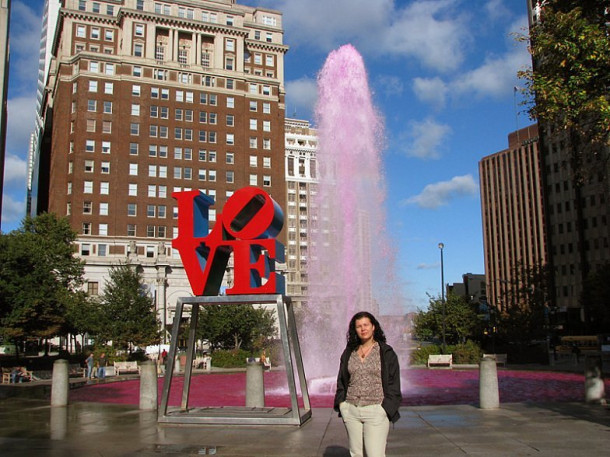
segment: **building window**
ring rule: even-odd
[[[263,131],[268,132],[272,131],[271,130],[271,121],[263,121]]]
[[[93,192],[93,182],[91,181],[84,181],[83,193],[88,194],[92,194]]]
[[[135,183],[129,183],[128,186],[128,195],[131,196],[137,196],[137,184]]]
[[[263,186],[266,187],[270,187],[271,185],[271,176],[267,175],[264,175],[263,178]]]
[[[91,92],[97,92],[98,90],[98,81],[94,80],[90,80],[88,86],[88,91]]]
[[[95,132],[96,130],[96,120],[92,119],[87,119],[86,122],[86,131],[89,132]]]
[[[226,136],[226,144],[229,145],[234,145],[234,134],[230,133],[227,133]]]
[[[98,235],[101,236],[107,236],[108,234],[108,224],[104,223],[100,223],[98,226]]]
[[[140,114],[140,105],[138,104],[132,104],[131,107],[131,115],[134,116],[139,116]]]
[[[136,136],[139,135],[139,124],[137,123],[131,123],[130,126],[130,133],[132,136]]]
[[[141,57],[143,56],[143,52],[144,46],[142,43],[136,43],[138,42],[134,43],[133,55],[136,57]]]
[[[215,182],[216,180],[216,171],[214,170],[209,170],[208,176],[208,180],[211,182]]]
[[[233,127],[234,125],[234,116],[232,115],[226,115],[226,125],[229,127]]]
[[[104,174],[109,174],[110,172],[110,162],[104,161],[105,162],[101,162],[101,173]]]
[[[112,101],[104,101],[103,104],[103,112],[106,114],[112,114],[112,110],[113,106]]]
[[[234,164],[234,153],[232,152],[227,152],[226,155],[226,163],[229,164]]]
[[[127,227],[127,236],[134,237],[136,236],[136,225],[134,224],[128,224]]]
[[[110,121],[103,121],[102,124],[102,133],[107,134],[113,133],[112,132],[112,122]]]
[[[206,181],[207,171],[206,169],[199,169],[198,172],[198,179],[201,181]]]
[[[103,195],[108,195],[109,193],[109,182],[101,182],[100,185],[100,194]]]
[[[135,203],[128,203],[128,205],[127,212],[128,216],[137,216],[137,204]]]
[[[129,175],[136,176],[138,175],[138,164],[136,163],[130,163],[129,166]]]
[[[91,201],[84,201],[83,204],[83,214],[92,214],[92,210],[93,206]]]
[[[258,178],[256,174],[250,174],[249,177],[249,185],[253,186],[257,186],[258,184]]]
[[[105,216],[109,215],[108,214],[108,203],[106,202],[103,202],[99,203],[99,214]]]
[[[147,205],[147,217],[152,218],[154,218],[156,215],[156,206],[154,205]]]
[[[234,183],[234,172],[232,171],[227,171],[226,174],[226,182],[229,183]]]
[[[80,255],[83,256],[89,256],[91,253],[91,245],[88,243],[82,243],[81,246]],[[84,232],[84,227],[83,229],[83,234]]]
[[[142,67],[140,66],[133,66],[132,71],[133,76],[136,77],[141,77],[142,75]]]
[[[104,37],[106,41],[114,41],[114,31],[110,29],[105,29],[104,32]]]
[[[91,223],[87,222],[84,222],[82,225],[82,233],[85,235],[90,235],[91,233]]]
[[[258,165],[258,160],[257,156],[251,155],[249,157],[249,163],[250,167],[257,167]]]

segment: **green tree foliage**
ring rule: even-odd
[[[610,85],[610,43],[608,32],[606,11],[610,6],[610,0],[549,0],[544,3],[540,21],[532,27],[529,39],[534,68],[518,72],[526,85],[525,91],[529,99],[528,111],[531,117],[560,132],[565,132],[570,151],[572,168],[578,176],[586,173],[584,166],[589,160],[583,160],[582,154],[588,154],[587,159],[600,156],[610,143],[610,100],[608,92]],[[527,36],[519,38],[527,41]]]
[[[498,336],[502,341],[528,345],[531,341],[545,339],[549,330],[549,306],[548,302],[549,298],[550,271],[546,265],[537,265],[527,266],[519,265],[515,270],[513,277],[516,278],[508,289],[507,295],[500,298],[505,305],[498,318]]]
[[[588,323],[589,327],[588,333],[594,334],[610,332],[610,263],[606,263],[593,272],[588,275],[583,288],[582,303],[588,311],[587,314],[589,321]]]
[[[109,273],[109,279],[106,283],[100,302],[100,322],[96,332],[100,340],[105,341],[112,340],[114,346],[123,349],[130,349],[134,346],[144,346],[158,342],[159,335],[158,330],[159,326],[152,300],[144,291],[141,273],[136,269],[124,264],[112,268]]]
[[[476,312],[475,306],[468,302],[464,297],[453,294],[449,294],[446,299],[445,312],[445,337],[447,344],[456,344],[465,342],[469,338],[478,338],[481,331],[481,324]],[[438,297],[429,296],[429,306],[427,311],[420,310],[415,317],[415,334],[419,339],[426,340],[433,338],[442,339],[443,315],[443,301]]]
[[[48,338],[65,333],[66,319],[66,310],[75,299],[82,284],[83,264],[73,254],[72,243],[76,237],[67,220],[59,218],[52,214],[43,214],[33,218],[25,218],[21,228],[10,233],[0,235],[0,330],[5,338],[19,341],[27,337]]]
[[[273,337],[275,330],[274,324],[275,320],[273,313],[262,308],[255,308],[251,305],[219,305],[202,306],[199,318],[198,333],[199,338],[210,340],[211,349],[242,349],[247,350],[260,349],[260,341]]]

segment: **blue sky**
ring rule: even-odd
[[[386,209],[390,233],[395,243],[400,276],[405,290],[405,310],[426,307],[426,294],[439,295],[441,286],[439,241],[444,243],[445,283],[460,282],[462,273],[484,273],[484,264],[478,171],[478,162],[482,157],[507,148],[507,133],[531,123],[515,104],[514,87],[520,85],[515,73],[530,64],[525,45],[516,43],[510,33],[523,33],[527,24],[526,0],[238,0],[243,4],[273,8],[284,12],[285,43],[290,46],[285,65],[288,116],[311,120],[316,100],[316,76],[330,51],[346,43],[352,43],[364,57],[375,104],[385,121],[386,147],[383,151],[388,194]],[[27,147],[34,120],[38,51],[43,0],[13,0],[10,36],[11,56],[9,88],[7,150],[2,221],[2,230],[6,232],[18,227],[24,214]]]

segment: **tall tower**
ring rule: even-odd
[[[558,322],[563,325],[568,333],[577,334],[588,331],[587,324],[593,323],[588,308],[588,303],[583,299],[584,285],[589,277],[608,265],[610,261],[610,172],[609,147],[601,146],[592,154],[583,155],[581,150],[572,142],[566,132],[546,123],[540,122],[540,150],[543,173],[546,214],[548,261],[551,268],[553,285],[551,301],[558,311]],[[549,2],[541,0],[527,0],[530,28],[544,20],[545,7]],[[585,12],[598,16],[602,22],[608,17],[608,8],[601,2],[590,2]],[[537,71],[537,63],[533,61],[533,70]]]
[[[509,148],[484,158],[479,163],[483,228],[485,268],[487,282],[487,296],[490,304],[502,310],[513,303],[505,303],[508,297],[515,297],[517,291],[513,290],[519,279],[516,275],[518,269],[547,264],[547,245],[546,247],[542,175],[537,125],[533,125],[509,134]]]
[[[287,293],[292,297],[297,307],[302,306],[307,298],[308,287],[309,283],[306,266],[310,251],[311,233],[315,228],[316,222],[315,217],[312,213],[312,196],[317,192],[317,153],[318,145],[317,132],[307,120],[285,119],[285,167],[287,190],[286,218],[288,231],[287,236],[286,264],[287,286]]]
[[[127,261],[141,267],[163,323],[169,322],[177,297],[191,295],[178,255],[171,248],[171,239],[177,235],[177,206],[171,195],[174,191],[198,189],[217,200],[209,215],[213,226],[216,214],[235,190],[248,185],[260,186],[285,208],[284,145],[284,55],[288,49],[283,43],[282,15],[276,11],[239,5],[233,0],[168,1],[122,0],[64,0],[58,14],[56,39],[46,45],[52,57],[42,110],[43,138],[33,174],[37,179],[32,212],[49,211],[68,218],[78,234],[78,253],[85,261],[89,294],[100,293],[110,266]],[[279,238],[285,241],[285,229]]]
[[[10,0],[0,0],[0,74],[4,75],[0,80],[0,173],[0,215],[2,211],[3,184],[5,156],[6,138],[7,114],[7,100],[9,73],[9,30],[10,8]]]

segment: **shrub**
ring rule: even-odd
[[[479,363],[483,353],[482,349],[480,348],[478,344],[469,340],[465,343],[452,346],[448,346],[447,353],[451,353],[453,356],[453,363],[458,364],[477,364]]]
[[[434,354],[441,354],[441,347],[437,345],[426,345],[428,346],[419,347],[415,350],[411,352],[410,357],[410,365],[418,365],[420,364],[427,365],[428,356]]]
[[[230,368],[245,367],[247,358],[251,357],[250,353],[244,350],[240,349],[241,350],[219,350],[215,351],[211,354],[212,360],[212,366],[216,367],[225,368]]]

